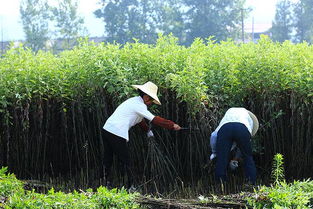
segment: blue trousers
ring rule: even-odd
[[[217,157],[215,175],[217,181],[227,181],[227,168],[229,161],[229,157],[231,149],[233,142],[236,142],[238,147],[241,151],[243,157],[244,163],[245,176],[250,183],[255,184],[256,178],[256,169],[254,161],[252,156],[251,135],[247,128],[244,124],[237,122],[231,122],[223,125],[219,130],[217,134],[217,142],[216,147]]]

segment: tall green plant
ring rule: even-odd
[[[284,170],[283,155],[278,153],[278,154],[275,155],[273,161],[272,173],[271,174],[274,185],[278,185],[283,182],[285,181],[284,174]]]

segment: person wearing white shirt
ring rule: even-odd
[[[104,131],[105,150],[104,155],[104,166],[102,175],[107,183],[111,170],[113,159],[113,154],[117,155],[118,159],[122,166],[121,170],[123,177],[126,169],[128,179],[128,183],[127,187],[131,187],[133,178],[130,166],[130,159],[129,150],[126,143],[130,140],[128,132],[130,128],[138,124],[147,132],[148,137],[153,136],[153,132],[149,128],[145,121],[147,120],[154,124],[170,130],[180,130],[180,126],[171,121],[158,116],[155,116],[146,108],[154,103],[160,105],[161,104],[157,96],[157,91],[158,87],[150,81],[142,85],[131,85],[139,91],[139,96],[133,97],[128,99],[118,106],[114,112],[106,121],[103,127]]]
[[[244,161],[244,166],[245,174],[247,179],[250,183],[255,184],[256,180],[256,169],[252,154],[251,136],[254,136],[258,130],[259,124],[257,117],[251,112],[244,108],[240,107],[232,107],[226,111],[224,116],[215,130],[211,135],[210,142],[212,153],[210,157],[211,160],[217,157],[216,161],[215,176],[217,181],[226,181],[227,179],[226,173],[230,153],[233,147],[238,146],[242,157]]]

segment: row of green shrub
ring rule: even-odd
[[[139,43],[133,43],[122,46],[117,44],[105,44],[95,45],[85,40],[75,49],[56,55],[46,52],[40,52],[36,54],[29,50],[21,48],[10,49],[0,60],[0,109],[3,110],[7,103],[14,103],[19,101],[37,98],[51,98],[82,99],[88,101],[99,88],[105,88],[108,94],[115,95],[117,100],[128,96],[132,91],[130,85],[135,83],[139,84],[151,80],[161,87],[161,92],[170,89],[176,92],[181,101],[186,101],[193,107],[197,106],[200,100],[217,96],[223,96],[231,103],[238,103],[235,98],[240,98],[252,91],[259,95],[270,94],[274,95],[279,92],[288,90],[312,100],[313,95],[312,91],[313,85],[312,75],[313,71],[313,47],[305,43],[295,45],[289,42],[281,43],[274,43],[264,36],[258,43],[239,44],[229,41],[217,44],[210,40],[204,41],[198,39],[188,48],[177,44],[177,39],[173,37],[160,37],[156,45],[150,45]]]
[[[124,189],[115,189],[109,190],[105,187],[99,187],[95,193],[91,190],[77,192],[77,191],[70,193],[64,193],[60,191],[56,192],[53,188],[49,190],[47,194],[38,193],[33,190],[29,191],[23,188],[24,183],[16,178],[14,174],[7,173],[7,168],[3,166],[0,170],[0,208],[4,208],[8,209],[13,208],[17,209],[34,208],[41,208],[45,209],[52,208],[61,208],[63,209],[68,208],[83,209],[87,208],[126,209],[130,209],[139,208],[139,204],[135,200],[137,193],[129,193]]]

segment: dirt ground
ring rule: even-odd
[[[205,197],[205,200],[195,199],[166,199],[149,197],[141,196],[137,199],[137,202],[146,207],[150,209],[214,209],[230,208],[234,209],[245,208],[249,208],[247,204],[246,198],[252,195],[252,193],[239,193],[241,194],[222,195],[207,197]]]

